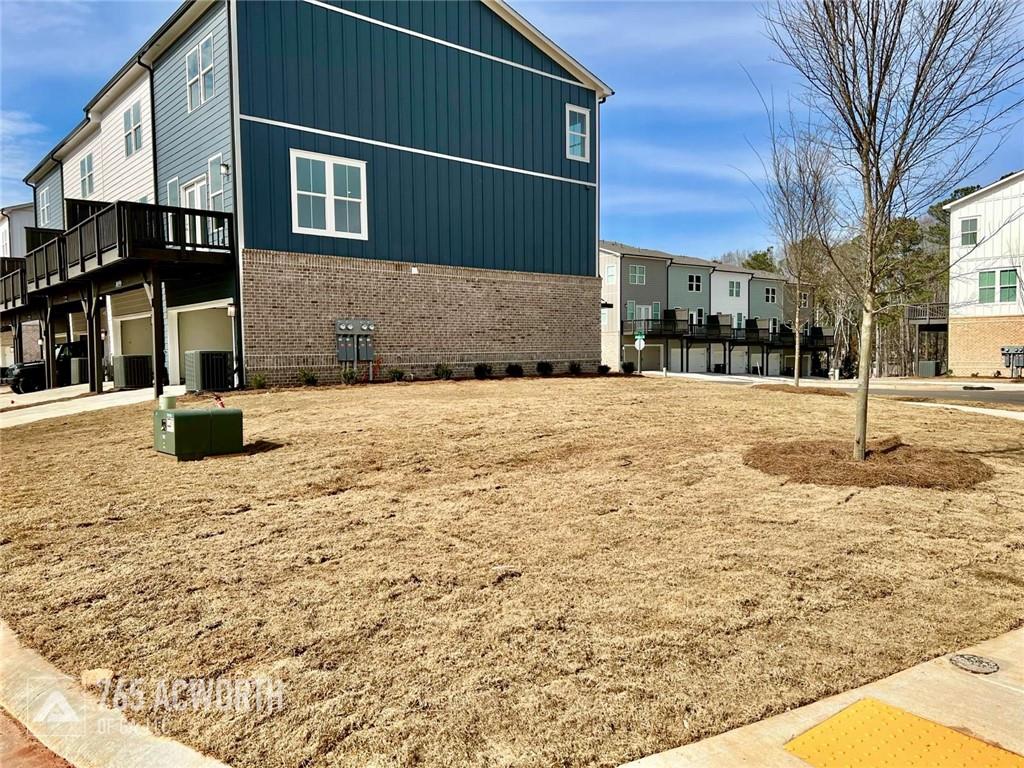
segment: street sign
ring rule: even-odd
[[[635,347],[637,351],[641,351],[645,348],[646,342],[642,336],[636,338],[634,343],[634,347]]]

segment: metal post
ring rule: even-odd
[[[154,265],[150,272],[152,319],[153,349],[152,354],[154,382],[154,397],[158,399],[163,392],[165,333],[163,311],[163,285],[158,267]]]
[[[54,336],[52,318],[52,299],[47,296],[47,305],[44,316],[43,329],[43,348],[45,379],[47,388],[55,388],[57,385],[57,372],[54,357],[53,342]]]

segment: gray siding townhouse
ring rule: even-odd
[[[149,355],[159,381],[180,382],[187,349],[232,351],[237,382],[257,371],[271,382],[294,382],[301,367],[330,382],[341,376],[336,321],[357,318],[373,326],[373,365],[427,373],[440,361],[467,371],[475,362],[599,363],[598,237],[600,107],[612,90],[501,0],[411,2],[192,0],[185,2],[86,106],[86,118],[29,173],[40,235],[18,276],[3,279],[0,307],[15,329],[34,319],[42,321],[49,351],[59,335],[89,339],[90,367],[98,381],[102,356]]]
[[[833,331],[813,326],[813,286],[801,286],[800,297],[782,275],[608,241],[601,241],[599,258],[602,280],[602,362],[616,369],[628,360],[642,370],[668,370],[678,372],[719,372],[775,375],[791,372],[795,365],[794,301],[803,301],[801,322],[802,370],[807,375],[826,375]],[[641,354],[633,347],[636,333],[644,333],[645,347]]]

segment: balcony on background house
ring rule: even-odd
[[[709,316],[704,324],[691,323],[688,319],[657,319],[627,320],[622,322],[622,335],[633,336],[638,332],[649,338],[672,338],[692,344],[725,344],[729,346],[761,346],[773,348],[789,349],[795,347],[796,335],[790,326],[783,325],[776,331],[761,327],[756,318],[747,320],[743,328],[718,325],[715,316]],[[802,349],[806,351],[826,351],[834,347],[834,329],[812,326],[803,329],[800,335]]]
[[[948,303],[944,302],[929,303],[910,305],[906,306],[906,317],[911,324],[921,326],[944,326],[948,325],[949,310]]]
[[[181,264],[228,264],[234,256],[234,221],[231,213],[132,202],[98,203],[83,201],[67,201],[68,220],[72,226],[29,251],[22,266],[3,276],[0,308],[8,310],[23,306],[36,294],[55,288],[69,287],[117,265],[145,267],[156,263]]]

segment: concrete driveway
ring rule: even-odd
[[[77,385],[18,396],[10,394],[3,395],[4,408],[0,408],[0,430],[45,419],[62,417],[119,406],[151,401],[155,402],[152,388],[132,390],[108,391],[98,395],[89,395],[87,385]],[[185,391],[185,386],[165,387],[165,395],[182,395]]]

